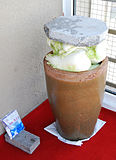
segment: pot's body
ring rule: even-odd
[[[89,137],[93,133],[96,122],[99,115],[103,98],[106,79],[107,65],[108,61],[107,57],[100,65],[100,66],[95,69],[89,71],[79,72],[71,72],[59,70],[54,68],[47,64],[47,63],[44,57],[44,66],[46,78],[48,97],[53,113],[56,119],[56,126],[58,131],[61,136],[65,138],[70,140],[74,140],[83,139]]]

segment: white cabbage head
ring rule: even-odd
[[[85,53],[85,51],[83,50],[77,50],[73,52],[73,53],[63,57],[64,56],[60,56],[49,54],[46,56],[46,60],[51,64],[52,64],[53,68],[57,68],[63,70],[78,72],[88,70],[91,66],[91,62]]]
[[[80,47],[67,44],[64,44],[60,42],[48,39],[47,41],[49,45],[53,50],[53,54],[48,54],[46,57],[47,62],[48,60],[48,64],[52,65],[52,67],[57,68],[63,70],[78,72],[83,71],[90,70],[95,68],[99,66],[99,64],[98,63],[105,59],[106,55],[105,49],[106,45],[106,42],[104,41],[97,45],[98,46],[86,47]]]
[[[102,41],[102,42],[95,46],[89,47],[87,47],[87,52],[86,53],[89,58],[90,59],[92,64],[97,64],[105,59],[106,55],[106,43],[107,45],[106,41]]]

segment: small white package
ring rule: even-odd
[[[11,140],[13,138],[18,134],[24,129],[24,126],[18,113],[17,110],[15,110],[13,111],[5,116],[5,117],[2,118],[2,122],[5,129]]]

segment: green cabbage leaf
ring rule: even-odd
[[[99,62],[101,62],[104,58],[105,60],[106,55],[105,48],[105,43],[104,41],[99,44],[95,46],[87,47],[80,47],[67,44],[65,44],[61,42],[56,41],[48,39],[47,40],[47,41],[49,45],[52,49],[53,50],[53,54],[48,54],[46,57],[47,63],[53,67],[53,68],[57,68],[63,70],[78,72],[82,71],[89,70],[93,69],[99,66]]]

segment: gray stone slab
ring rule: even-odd
[[[30,154],[32,154],[35,149],[37,148],[40,143],[40,138],[37,136],[33,134],[31,134],[31,133],[24,130],[22,131],[17,135],[16,136],[16,137],[11,140],[10,139],[7,133],[5,135],[5,141],[22,150]]]
[[[56,18],[44,25],[44,29],[47,36],[49,38],[53,40],[59,41],[64,43],[71,44],[77,46],[91,46],[99,44],[100,42],[104,40],[108,31],[106,24],[100,20],[92,18],[80,16],[61,16],[57,18]]]

